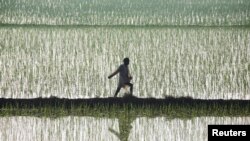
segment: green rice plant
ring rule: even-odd
[[[0,97],[23,98],[48,97],[53,96],[71,98],[112,97],[118,82],[114,79],[110,81],[106,77],[120,65],[124,57],[129,57],[131,60],[130,68],[135,86],[134,95],[138,97],[155,97],[162,98],[166,96],[174,96],[178,97],[183,96],[205,99],[249,99],[250,78],[249,75],[249,44],[248,40],[250,36],[248,28],[236,28],[226,27],[222,28],[210,27],[178,27],[174,28],[158,27],[84,27],[26,27],[8,27],[5,26],[0,28],[1,35],[0,40],[2,49],[0,59],[1,74],[0,89]],[[122,91],[119,96],[123,95]]]
[[[249,26],[249,10],[250,2],[247,0],[158,0],[153,2],[150,0],[46,0],[42,2],[38,0],[0,0],[0,12],[1,24],[8,24],[55,25],[128,25],[145,26],[152,25],[156,26],[171,25],[184,25],[213,26],[221,26],[242,25]]]

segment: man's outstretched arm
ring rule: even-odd
[[[117,70],[108,76],[108,80],[109,79],[111,78],[119,72],[119,69],[117,69]]]

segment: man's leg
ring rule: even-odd
[[[118,86],[116,91],[114,97],[117,97],[118,94],[121,88],[122,87]]]
[[[133,84],[131,83],[126,83],[126,86],[127,84],[130,88],[130,94],[133,95]]]

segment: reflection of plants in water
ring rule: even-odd
[[[196,117],[203,117],[210,116],[214,117],[237,116],[250,116],[250,101],[234,100],[206,100],[194,99],[187,97],[178,98],[170,97],[166,97],[166,99],[157,99],[149,98],[145,99],[133,97],[127,97],[125,98],[119,98],[97,99],[77,99],[73,100],[71,99],[63,99],[53,98],[45,99],[41,98],[35,99],[6,99],[0,98],[0,116],[27,116],[50,117],[54,118],[66,116],[85,116],[99,118],[118,119],[119,125],[119,130],[117,131],[111,128],[105,130],[106,132],[110,131],[110,133],[115,135],[119,140],[123,141],[127,141],[132,130],[132,124],[136,117],[146,117],[150,118],[157,117],[166,117],[170,119],[178,118],[185,119]]]

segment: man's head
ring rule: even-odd
[[[125,65],[129,65],[129,58],[124,58],[123,61]]]

